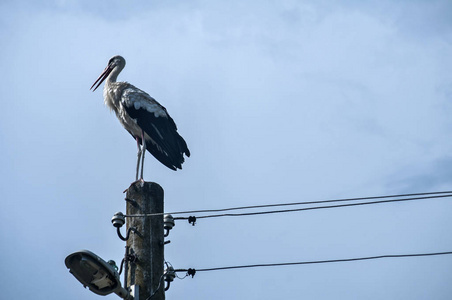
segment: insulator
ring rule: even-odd
[[[173,216],[170,214],[165,214],[164,217],[164,229],[169,230],[170,230],[175,226],[175,222]]]
[[[112,223],[114,227],[120,228],[121,227],[125,224],[125,218],[122,212],[119,212],[115,213],[111,220]]]
[[[172,282],[176,276],[174,268],[172,266],[168,266],[165,270],[164,275],[164,280],[168,282]]]

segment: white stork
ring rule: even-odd
[[[141,175],[140,179],[143,180],[143,174],[144,156],[146,149],[158,160],[167,167],[173,170],[181,169],[184,161],[184,154],[189,158],[190,152],[184,139],[178,134],[176,124],[167,112],[166,108],[161,105],[147,93],[126,82],[116,82],[118,76],[125,66],[126,63],[124,58],[118,55],[110,59],[107,66],[103,72],[95,82],[90,89],[96,90],[105,79],[106,81],[103,92],[104,102],[116,115],[123,127],[136,139],[138,148],[138,154],[136,176],[137,181],[141,159]]]

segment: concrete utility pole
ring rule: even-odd
[[[165,299],[164,289],[165,285],[163,278],[164,264],[164,238],[163,215],[151,217],[139,217],[127,218],[127,230],[132,227],[136,228],[139,234],[131,234],[127,242],[127,247],[129,247],[129,254],[135,255],[137,259],[135,262],[129,262],[129,266],[127,269],[127,286],[139,285],[139,300],[146,300],[153,294],[152,300],[161,300]],[[163,204],[164,192],[161,186],[156,183],[137,181],[128,188],[126,196],[127,202],[126,213],[127,215],[163,213]]]

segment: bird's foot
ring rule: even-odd
[[[140,182],[141,187],[144,187],[144,184],[145,182],[143,178],[141,178],[135,181],[130,184],[129,188],[128,188],[122,192],[125,193],[126,193],[130,188],[131,187],[135,184],[139,182]]]

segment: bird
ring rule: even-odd
[[[170,169],[175,171],[182,168],[184,161],[184,155],[189,158],[190,152],[186,142],[178,133],[176,124],[164,107],[147,93],[131,84],[127,82],[117,82],[117,77],[124,68],[126,64],[125,58],[117,54],[110,59],[105,69],[90,88],[93,92],[105,81],[103,93],[104,101],[105,105],[112,111],[114,111],[121,124],[132,136],[136,140],[138,151],[137,156],[136,181],[138,181],[138,176],[141,162],[141,169],[140,180],[143,180],[143,176],[144,158],[146,150],[152,154],[157,160]]]

